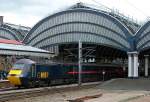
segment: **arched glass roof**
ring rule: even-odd
[[[149,21],[145,23],[138,31],[135,36],[136,49],[139,51],[145,50],[146,49],[150,49],[150,21]]]
[[[128,51],[133,48],[132,47],[132,39],[133,37],[131,33],[126,26],[117,19],[114,17],[103,12],[98,11],[90,9],[81,8],[77,9],[71,9],[59,12],[49,16],[45,18],[36,24],[25,37],[23,42],[29,45],[38,47],[43,48],[48,46],[52,46],[57,44],[78,42],[80,40],[83,42],[87,43],[91,43],[100,44],[113,47],[113,48],[117,48],[124,51]]]
[[[11,30],[6,28],[0,27],[0,39],[4,39],[13,40],[19,40],[19,38],[15,32],[11,31]]]
[[[135,25],[136,29],[140,29],[138,31],[134,30],[131,30],[132,27],[128,27],[129,24],[127,24],[123,23],[122,19],[116,19],[120,16],[117,16],[107,12],[94,9],[87,7],[84,5],[76,5],[78,6],[73,6],[72,8],[64,10],[65,11],[58,12],[47,17],[38,22],[30,31],[25,37],[23,41],[25,43],[29,45],[41,48],[46,48],[54,45],[76,43],[80,40],[85,43],[96,44],[108,46],[119,49],[125,51],[139,51],[139,52],[146,49],[150,49],[150,20],[146,23],[140,28],[138,27],[141,25]]]

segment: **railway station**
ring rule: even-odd
[[[144,77],[148,77],[149,75],[148,69],[150,44],[149,39],[149,27],[150,23],[149,21],[142,25],[139,24],[123,15],[112,10],[104,7],[100,9],[90,5],[82,3],[78,3],[70,7],[61,11],[55,13],[41,20],[32,28],[6,23],[3,22],[3,16],[0,17],[0,38],[7,43],[6,39],[7,40],[14,40],[20,42],[25,45],[34,47],[49,51],[51,54],[48,59],[53,62],[64,63],[70,63],[79,64],[77,63],[98,65],[104,72],[106,67],[109,67],[112,71],[116,69],[114,67],[120,68],[123,73],[122,77],[126,77],[137,78],[141,76]],[[36,60],[40,61],[40,58],[33,58]],[[31,56],[34,54],[30,54],[26,56]],[[23,53],[22,51],[17,54]],[[5,55],[9,55],[7,52]]]
[[[148,71],[149,51],[150,47],[149,36],[149,27],[150,21],[146,22],[143,26],[135,22],[120,14],[114,12],[113,10],[104,8],[101,10],[90,6],[83,3],[77,3],[77,4],[59,12],[54,13],[38,22],[29,32],[25,37],[23,41],[25,44],[43,49],[48,50],[55,53],[54,61],[67,63],[72,62],[78,63],[79,58],[78,54],[79,46],[79,40],[82,47],[80,48],[82,51],[81,60],[82,64],[89,63],[93,63],[99,65],[105,64],[107,66],[113,66],[114,64],[123,69],[127,73],[126,77],[137,78],[141,76],[149,77]]]
[[[140,97],[150,97],[150,80],[149,82],[150,73],[150,20],[148,20],[142,24],[131,18],[130,18],[123,14],[104,6],[97,6],[80,2],[71,6],[52,13],[46,17],[37,22],[32,28],[4,22],[5,16],[0,16],[0,101],[7,102],[28,102],[28,101],[35,102],[92,102],[104,101],[107,102],[129,102],[136,99]]]

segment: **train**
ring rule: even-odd
[[[20,59],[14,64],[7,77],[11,84],[18,87],[30,87],[47,86],[65,84],[78,83],[78,74],[79,76],[78,68],[78,64],[72,63],[57,63],[43,64],[35,63],[37,62],[30,59]],[[82,76],[82,82],[90,82],[103,80],[107,80],[111,78],[122,77],[124,77],[124,72],[122,68],[117,66],[106,66],[94,64],[82,64],[82,72],[80,73]]]

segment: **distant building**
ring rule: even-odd
[[[2,16],[0,16],[0,39],[6,39],[13,40],[22,41],[25,36],[30,30],[32,28],[28,27],[27,27],[19,25],[12,24],[3,22],[4,17]]]

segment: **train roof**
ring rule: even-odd
[[[93,66],[106,67],[116,67],[120,66],[120,67],[123,65],[116,63],[111,63],[113,64],[107,63],[82,63],[82,66]],[[56,62],[52,62],[50,63],[37,63],[37,65],[59,65],[72,66],[78,66],[78,63],[62,63]]]
[[[30,59],[21,59],[19,60],[15,63],[20,63],[31,64],[35,64],[36,62]]]
[[[78,66],[78,63],[61,63],[57,62],[56,64],[56,62],[46,63],[37,63],[37,62],[30,59],[21,59],[16,62],[17,63],[22,63],[31,64],[44,65],[61,65],[70,66],[75,65],[73,66]],[[83,66],[93,66],[106,67],[115,67],[122,66],[120,64],[114,63],[113,64],[107,63],[100,63],[102,64],[98,63],[82,63]]]

